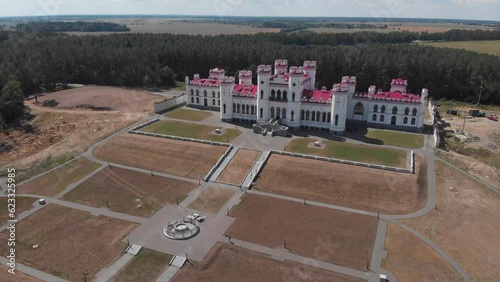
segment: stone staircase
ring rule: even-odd
[[[186,258],[178,256],[174,256],[169,263],[169,265],[177,266],[177,267],[181,268],[184,264],[186,262]]]

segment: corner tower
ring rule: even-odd
[[[335,84],[333,87],[333,92],[331,106],[331,110],[332,118],[330,124],[330,132],[342,135],[345,131],[347,115],[348,101],[349,93],[349,89],[347,85]]]
[[[257,81],[257,91],[258,89],[257,98],[257,121],[261,122],[264,121],[269,121],[270,118],[269,113],[269,97],[270,79],[272,75],[272,67],[269,65],[259,65],[257,69],[258,78]]]
[[[310,77],[311,77],[311,83],[307,89],[308,90],[312,90],[316,89],[315,86],[316,80],[316,76],[317,62],[315,61],[304,61],[303,66],[303,68],[306,74]]]
[[[221,81],[220,87],[221,97],[220,116],[222,121],[227,122],[231,122],[233,118],[232,114],[233,112],[233,98],[232,96],[235,84],[235,77],[223,77]]]
[[[292,128],[300,128],[300,120],[301,98],[303,90],[303,81],[304,69],[292,66],[289,71],[289,91],[287,105],[286,117],[287,125]]]

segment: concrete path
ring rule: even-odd
[[[268,149],[267,151],[263,151],[259,156],[259,157],[252,167],[249,172],[246,176],[242,183],[242,187],[248,189],[250,188],[252,183],[257,176],[267,160],[269,158],[270,152]]]
[[[179,206],[184,207],[186,207],[192,202],[200,195],[204,192],[202,191],[207,187],[205,186],[201,186],[196,189],[190,192],[186,198],[180,203],[179,202]]]
[[[176,266],[170,265],[158,278],[156,281],[157,282],[166,282],[170,281],[175,274],[180,268]]]
[[[226,157],[224,158],[210,178],[209,181],[215,182],[216,180],[220,175],[232,159],[235,155],[239,149],[238,147],[233,147],[235,146],[231,147],[230,151]]]
[[[385,243],[386,233],[388,222],[384,220],[379,220],[377,230],[375,242],[373,249],[372,258],[370,264],[370,269],[371,271],[369,279],[370,282],[379,282],[380,274],[386,274],[389,281],[394,282],[397,280],[393,274],[386,270],[382,269],[382,260],[387,257],[387,252],[384,248]]]
[[[65,189],[55,196],[53,197],[56,198],[60,198],[62,197],[69,192],[83,183],[97,174],[105,168],[108,166],[106,165],[101,165],[100,167],[95,170],[78,181],[74,183],[68,185]]]
[[[123,255],[114,263],[108,268],[104,268],[96,274],[96,282],[105,282],[112,278],[115,274],[119,272],[128,262],[134,258],[134,255],[127,253]]]
[[[236,190],[229,200],[223,205],[217,213],[218,214],[225,214],[234,206],[239,204],[240,203],[240,199],[244,192],[238,189],[239,190]]]
[[[63,279],[62,279],[47,273],[38,270],[24,265],[20,263],[16,262],[16,272],[18,271],[26,274],[44,281],[57,282],[63,282],[68,281]],[[2,265],[6,265],[9,261],[6,257],[0,257],[0,262]],[[3,275],[7,277],[8,274]]]

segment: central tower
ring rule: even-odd
[[[270,81],[272,74],[272,67],[269,65],[259,65],[257,69],[258,78],[257,81],[258,84],[257,89],[258,93],[257,94],[257,121],[262,122],[269,121],[270,118],[269,113],[269,105],[270,107],[269,99],[269,95]]]

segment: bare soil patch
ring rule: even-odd
[[[239,184],[242,182],[256,160],[259,157],[260,153],[259,151],[249,150],[243,149],[239,149],[235,155],[228,164],[216,181],[240,185]]]
[[[97,207],[107,207],[107,201],[110,210],[123,213],[144,217],[150,217],[163,206],[167,204],[175,205],[181,202],[187,197],[188,193],[195,189],[198,185],[193,183],[162,177],[114,167],[107,167],[94,176],[64,195],[63,199],[69,201],[76,202],[85,205]]]
[[[16,255],[18,262],[70,281],[83,281],[82,271],[88,271],[88,277],[92,279],[103,267],[108,267],[113,263],[123,254],[126,244],[119,242],[137,226],[137,224],[101,216],[97,217],[93,216],[88,213],[60,206],[50,204],[39,211],[31,215],[16,225]],[[0,238],[4,243],[9,235],[8,229],[0,234]],[[1,253],[7,253],[8,244],[1,244],[0,249]],[[39,248],[33,249],[33,244],[38,244]]]
[[[500,281],[500,269],[496,266],[500,265],[500,238],[497,233],[500,228],[500,196],[466,175],[443,163],[438,161],[436,167],[437,194],[438,198],[437,209],[422,217],[403,221],[410,226],[428,238],[432,240],[457,261],[474,280],[481,281]]]
[[[15,200],[15,214],[18,215],[25,211],[30,209],[33,208],[33,204],[37,199],[25,197],[16,197]],[[8,198],[4,197],[0,198],[0,222],[4,223],[9,219],[8,214]],[[4,281],[2,280],[0,279],[0,281]]]
[[[154,281],[165,271],[172,256],[168,254],[144,248],[137,255],[115,275],[109,281],[114,282],[131,281],[129,282],[142,281]]]
[[[327,162],[272,154],[265,166],[257,181],[258,185],[256,188],[261,191],[273,193],[310,200],[351,207],[366,210],[391,214],[402,214],[416,211],[425,205],[427,198],[426,162],[417,158],[417,170],[415,175],[348,165]]]
[[[237,218],[226,234],[235,238],[274,248],[284,248],[284,240],[289,251],[303,256],[360,270],[366,270],[367,263],[371,258],[377,225],[377,218],[330,209],[314,206],[308,206],[295,202],[261,196],[247,194],[242,197],[241,202],[230,211],[230,215]]]
[[[20,271],[16,269],[14,274],[12,274],[8,272],[9,268],[8,267],[4,265],[0,265],[0,281],[9,282],[38,282],[38,281],[42,282],[44,281],[21,272]]]
[[[388,252],[388,257],[383,262],[383,268],[388,270],[396,276],[399,281],[460,281],[461,277],[449,263],[433,249],[424,242],[412,234],[394,224],[389,223],[385,242],[385,248]]]
[[[81,157],[70,162],[65,165],[37,178],[27,182],[25,184],[18,186],[18,193],[39,195],[50,196],[54,196],[61,192],[69,185],[78,181],[98,168],[100,164],[91,161],[85,157]]]
[[[160,172],[198,179],[206,175],[222,155],[228,149],[225,147],[159,138],[127,134],[122,134],[113,138],[98,146],[94,152],[95,156],[100,159],[108,161]]]
[[[173,282],[190,281],[291,281],[313,281],[317,282],[324,281],[337,281],[348,282],[361,281],[359,279],[313,267],[289,261],[280,262],[272,259],[267,255],[256,252],[235,246],[217,243],[201,263],[186,264],[181,270],[176,273],[172,280]]]
[[[217,213],[231,197],[234,193],[234,190],[214,186],[210,186],[205,188],[202,192],[194,201],[189,204],[188,208],[209,212],[213,213]]]

